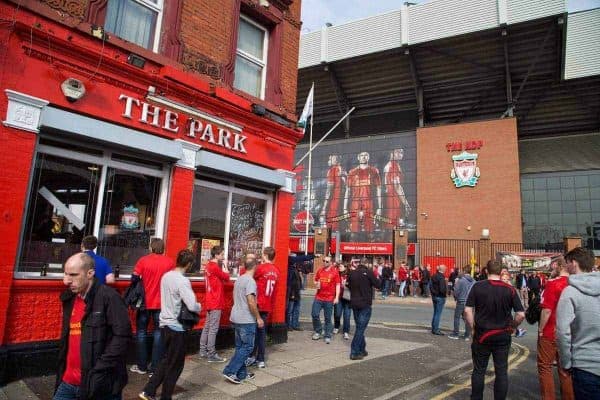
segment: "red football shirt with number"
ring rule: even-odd
[[[62,379],[65,383],[76,386],[81,386],[81,358],[80,354],[81,344],[81,322],[85,312],[85,302],[80,296],[76,296],[75,299],[71,316],[68,343],[68,349],[66,363],[66,369],[63,375]]]
[[[327,268],[322,268],[318,270],[315,276],[315,281],[320,283],[320,289],[318,289],[315,298],[320,301],[331,302],[335,299],[336,290],[336,286],[340,284],[340,277],[339,273],[337,269],[332,267]]]
[[[276,285],[279,275],[278,269],[272,263],[263,263],[258,266],[255,272],[254,278],[257,286],[257,303],[259,311],[266,312],[272,312],[275,298],[274,294]]]
[[[543,337],[551,340],[555,340],[556,320],[556,312],[559,299],[563,290],[569,285],[567,276],[559,276],[557,278],[547,281],[545,289],[542,293],[540,305],[542,309],[547,309],[551,311],[550,316],[542,332]]]

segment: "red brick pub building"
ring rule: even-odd
[[[302,132],[294,128],[300,5],[300,0],[208,0],[124,0],[0,1],[0,87],[2,91],[0,138],[3,150],[0,165],[0,382],[26,375],[51,372],[60,328],[62,263],[79,249],[82,236],[93,234],[99,238],[98,253],[109,259],[118,277],[116,288],[124,290],[136,260],[147,253],[150,237],[164,237],[169,257],[187,246],[195,251],[202,266],[212,245],[224,245],[231,274],[235,280],[242,255],[249,250],[259,251],[267,244],[276,247],[276,263],[284,277],[287,269],[288,231],[294,189],[293,154]],[[277,306],[270,322],[274,341],[285,341],[285,278],[277,288]],[[189,277],[201,303],[205,288],[201,269]],[[223,343],[230,335],[228,313],[223,313]],[[230,303],[233,281],[226,289]]]

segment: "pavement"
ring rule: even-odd
[[[284,344],[267,346],[267,369],[252,368],[257,377],[252,381],[237,385],[225,381],[221,374],[224,364],[210,364],[194,355],[187,357],[185,367],[177,385],[174,399],[198,400],[205,399],[229,400],[234,399],[259,399],[288,400],[292,398],[312,400],[327,399],[372,399],[379,400],[402,399],[414,400],[467,399],[470,392],[470,342],[431,335],[427,323],[431,317],[431,299],[399,299],[389,298],[374,305],[372,323],[367,330],[367,348],[369,355],[361,361],[349,361],[349,343],[339,334],[334,336],[331,344],[311,340],[310,322],[306,318],[302,320],[303,332],[290,332],[288,342]],[[535,372],[535,334],[514,343],[510,356],[511,380],[509,399],[529,399],[538,398],[537,376]],[[14,382],[0,389],[0,400],[52,400],[54,376],[45,376]],[[130,373],[130,381],[124,392],[123,400],[136,400],[148,377]],[[442,326],[448,333],[453,309],[444,310]],[[306,292],[302,306],[303,316],[307,317],[312,299]],[[220,353],[223,357],[231,358],[233,348]],[[492,390],[486,388],[485,400],[492,398]],[[489,387],[494,383],[491,370],[487,380]]]

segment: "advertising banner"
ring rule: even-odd
[[[554,259],[561,256],[563,253],[555,252],[496,252],[496,260],[501,262],[510,272],[517,272],[523,269],[527,271],[539,271],[546,272],[550,270],[550,266]]]
[[[317,226],[328,226],[333,232],[340,231],[342,242],[391,242],[393,229],[416,230],[416,139],[415,132],[360,138],[356,138],[340,141],[323,142],[314,151],[312,157],[312,187],[310,197],[310,214],[308,218],[311,231]],[[308,158],[296,168],[297,190],[290,223],[291,232],[303,233],[306,222],[306,207],[308,199],[307,182]],[[300,159],[308,150],[308,146],[299,146],[296,151],[296,159]]]

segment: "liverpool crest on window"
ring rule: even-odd
[[[456,187],[458,188],[466,186],[474,187],[477,183],[480,176],[480,171],[477,165],[477,161],[478,155],[464,151],[461,154],[452,156],[453,164],[453,168],[451,172],[451,178]]]

